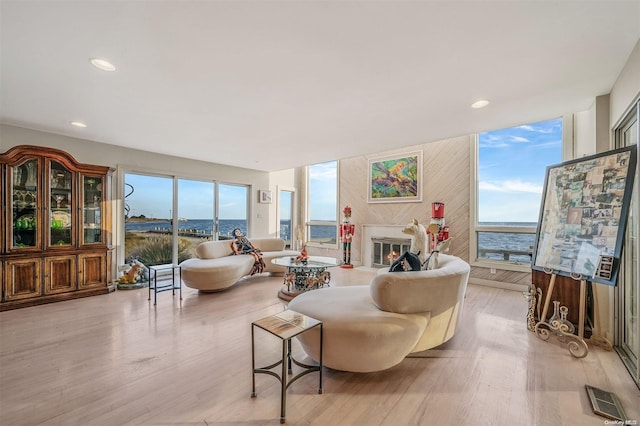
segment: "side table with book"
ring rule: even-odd
[[[323,333],[323,322],[291,310],[284,311],[255,321],[251,324],[252,354],[252,397],[256,397],[256,383],[255,379],[256,373],[266,374],[276,377],[281,383],[281,406],[280,423],[285,423],[286,397],[286,390],[298,379],[312,372],[319,372],[319,380],[318,393],[322,395],[322,355]],[[319,365],[308,365],[295,360],[291,353],[291,338],[308,331],[319,326],[320,357]],[[274,363],[263,367],[256,367],[255,354],[255,327],[257,327],[282,340],[282,358]],[[294,376],[288,378],[288,374],[292,374],[292,363],[304,369]],[[270,370],[281,365],[280,374]]]

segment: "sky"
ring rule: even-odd
[[[337,221],[337,207],[337,161],[322,163],[309,166],[309,171],[310,199],[309,214],[310,220],[325,221]]]
[[[172,206],[173,188],[173,178],[140,175],[134,174],[126,174],[125,181],[134,187],[134,192],[125,199],[126,203],[130,208],[129,216],[136,216],[143,215],[149,218],[170,218]],[[178,203],[179,209],[177,217],[191,219],[213,219],[214,203],[214,182],[208,182],[180,179],[178,187],[179,198]],[[219,219],[246,219],[247,204],[248,200],[247,196],[248,186],[219,184]],[[130,188],[125,186],[125,194],[130,193]]]
[[[479,136],[479,156],[478,177],[479,193],[478,222],[537,222],[539,218],[541,200],[547,166],[562,162],[562,118],[552,120],[482,133]]]

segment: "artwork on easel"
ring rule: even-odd
[[[637,146],[631,146],[547,167],[545,184],[533,256],[532,269],[552,271],[560,275],[570,276],[615,286],[631,198],[637,158]]]

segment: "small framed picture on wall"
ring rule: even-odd
[[[269,204],[272,203],[272,192],[269,190],[259,190],[259,202],[261,203],[265,203]]]

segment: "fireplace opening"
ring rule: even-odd
[[[411,244],[411,240],[407,239],[383,237],[371,237],[372,245],[372,267],[381,268],[386,266],[389,267],[397,257],[409,250]]]

